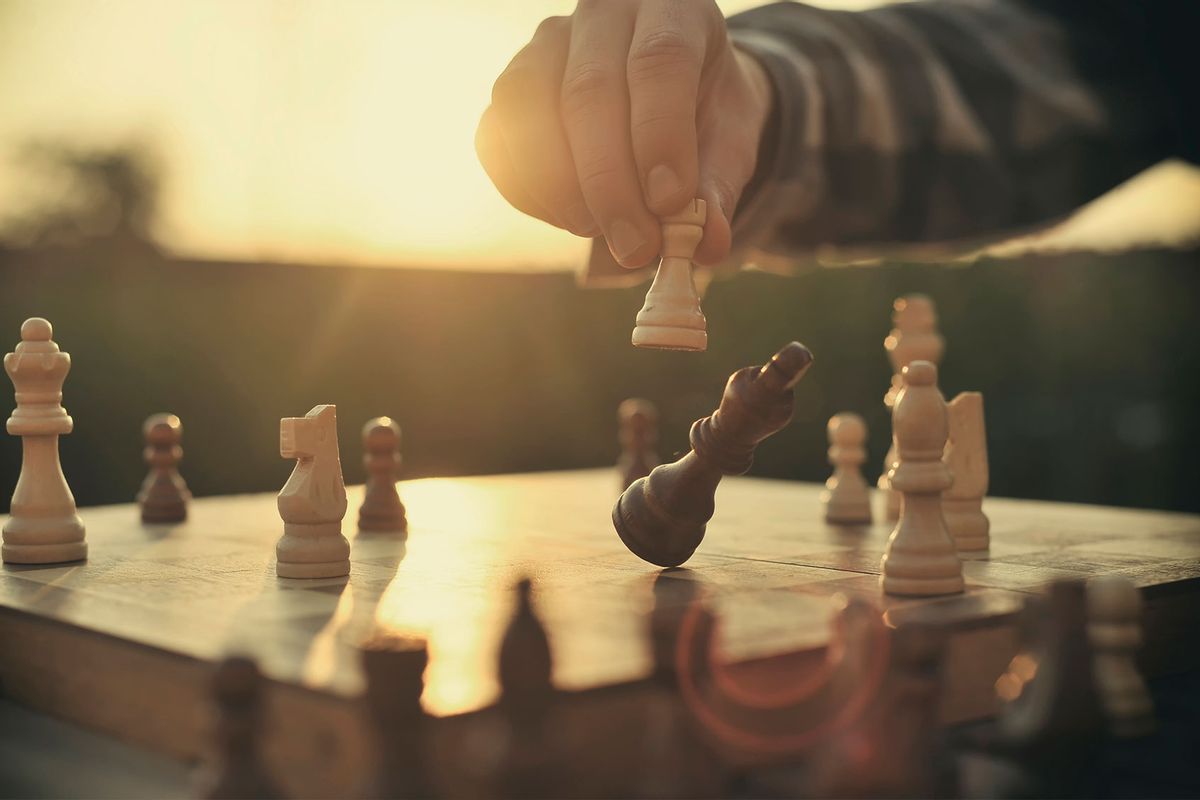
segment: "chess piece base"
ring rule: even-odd
[[[869,524],[873,521],[869,506],[865,507],[857,505],[843,505],[825,504],[825,522],[830,524],[847,525]]]
[[[880,579],[881,588],[887,595],[908,596],[935,596],[962,593],[966,587],[961,575],[942,578],[922,578],[900,577],[889,575],[883,575]]]
[[[969,499],[962,499],[943,496],[942,504],[944,521],[959,553],[982,553],[989,550],[990,542],[989,530],[990,524],[988,519],[981,509],[981,500],[977,498]]]
[[[52,544],[4,544],[2,548],[2,558],[5,563],[18,564],[51,564],[87,560],[88,546],[84,541]]]
[[[141,511],[141,519],[143,523],[152,524],[164,524],[184,522],[187,518],[187,507],[184,502],[156,505],[143,504]]]
[[[285,578],[330,578],[347,576],[350,572],[350,563],[349,559],[339,561],[295,563],[281,561],[277,562],[277,576]]]
[[[407,530],[407,521],[402,515],[399,520],[391,516],[376,518],[360,514],[358,525],[358,530],[368,533],[386,533],[405,534]]]
[[[617,533],[627,548],[637,556],[650,563],[667,568],[679,566],[688,560],[704,538],[706,528],[704,524],[677,523],[673,524],[655,511],[647,497],[646,477],[633,483],[627,491],[620,496],[612,511],[612,519]],[[655,543],[646,544],[637,534],[638,530],[655,530],[659,535]],[[671,544],[665,547],[661,542],[670,540]]]
[[[703,329],[646,325],[637,325],[632,332],[632,343],[634,347],[699,352],[707,350],[707,332]]]

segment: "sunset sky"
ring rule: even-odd
[[[510,209],[491,186],[474,156],[472,135],[494,79],[544,16],[571,11],[573,2],[546,0],[439,0],[435,2],[213,2],[209,0],[0,0],[0,218],[19,209],[32,189],[13,153],[21,143],[36,137],[109,145],[131,140],[150,144],[166,169],[160,240],[177,253],[207,257],[333,263],[548,267],[569,266],[581,256],[584,243]],[[1108,240],[1184,236],[1200,217],[1200,177],[1181,168],[1168,168],[1133,186],[1133,199],[1089,209],[1063,242],[1099,236]],[[756,4],[752,0],[721,3],[728,13]]]

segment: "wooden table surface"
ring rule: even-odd
[[[1200,516],[991,498],[984,504],[993,526],[991,555],[963,563],[968,589],[963,595],[931,599],[888,598],[877,590],[878,570],[890,526],[832,527],[821,522],[818,485],[749,478],[725,479],[705,541],[684,568],[665,573],[627,552],[613,530],[609,514],[618,489],[611,469],[408,481],[399,485],[411,525],[407,538],[353,534],[361,487],[353,487],[345,529],[353,544],[350,578],[292,581],[274,575],[274,543],[282,531],[273,493],[195,499],[188,522],[174,526],[142,526],[135,504],[80,509],[91,550],[87,563],[39,567],[5,565],[0,581],[0,679],[10,697],[35,708],[181,756],[195,755],[204,729],[204,677],[214,660],[232,652],[254,655],[283,694],[335,716],[353,716],[352,701],[363,689],[355,645],[376,628],[427,635],[432,656],[424,704],[435,715],[451,715],[481,707],[495,697],[494,653],[511,605],[511,586],[521,576],[531,576],[555,654],[555,682],[564,689],[585,689],[643,678],[651,665],[645,627],[656,581],[696,581],[720,617],[719,644],[725,661],[739,662],[822,648],[828,637],[832,598],[839,593],[868,597],[884,608],[888,621],[922,620],[949,623],[957,633],[948,654],[946,714],[951,720],[978,717],[992,709],[991,684],[1016,648],[1014,621],[1025,596],[1055,579],[1124,574],[1142,588],[1147,604],[1145,666],[1152,674],[1197,658],[1191,637],[1200,585]]]

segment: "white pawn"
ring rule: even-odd
[[[943,493],[942,504],[945,522],[958,551],[962,553],[982,553],[988,551],[990,522],[982,510],[982,502],[988,487],[988,467],[983,398],[980,392],[962,392],[947,405],[949,420],[949,437],[943,458],[953,477],[953,485]]]
[[[891,487],[903,495],[899,522],[890,537],[881,564],[881,587],[886,594],[925,596],[959,593],[964,589],[962,566],[942,515],[941,500],[942,492],[952,484],[952,478],[942,459],[948,435],[948,418],[945,401],[937,386],[937,367],[928,361],[914,361],[902,371],[903,384],[893,408],[893,431],[898,460],[889,475]]]
[[[706,214],[706,202],[695,198],[682,211],[662,219],[662,245],[660,265],[640,311],[632,335],[632,343],[635,347],[693,351],[704,351],[707,346],[706,320],[700,306],[699,294],[693,278],[692,257],[702,237]]]
[[[52,325],[43,318],[29,318],[21,327],[21,342],[4,359],[4,366],[16,389],[16,408],[6,424],[9,434],[22,437],[23,456],[21,470],[11,503],[11,515],[3,528],[2,561],[21,564],[46,564],[87,559],[88,550],[83,523],[77,513],[75,501],[61,469],[58,446],[59,436],[73,431],[73,421],[62,405],[62,388],[72,360],[52,339]]]
[[[279,513],[284,522],[284,532],[276,547],[278,576],[290,578],[321,578],[345,576],[350,573],[349,544],[341,532],[341,522],[347,510],[347,498],[340,462],[336,426],[336,408],[332,405],[317,405],[304,418],[283,418],[280,424],[280,452],[282,457],[298,459],[296,466],[277,498]]]
[[[937,330],[937,315],[932,299],[922,294],[909,294],[896,299],[893,304],[893,328],[883,342],[893,369],[893,375],[890,387],[884,398],[885,407],[892,408],[902,385],[901,373],[904,368],[914,361],[923,360],[939,365],[944,351],[944,339]],[[896,454],[893,443],[886,455],[877,487],[883,490],[885,518],[893,521],[898,519],[900,511],[899,495],[890,488],[887,477],[889,470],[895,465]]]
[[[1142,610],[1142,597],[1132,582],[1119,576],[1106,576],[1090,580],[1087,585],[1088,634],[1093,650],[1095,679],[1101,702],[1113,733],[1119,737],[1133,737],[1150,733],[1155,727],[1152,700],[1134,661],[1134,654],[1142,640],[1140,621]]]
[[[859,414],[844,412],[834,416],[828,421],[827,432],[829,441],[828,458],[834,469],[834,473],[826,482],[826,490],[822,495],[826,522],[836,524],[865,524],[871,522],[870,498],[868,488],[861,472],[861,466],[867,457],[864,445],[867,435],[866,423]]]

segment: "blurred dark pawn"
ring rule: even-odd
[[[145,441],[144,458],[150,469],[137,496],[143,522],[152,524],[180,522],[187,518],[187,504],[192,496],[177,469],[183,454],[181,445],[182,427],[180,419],[173,414],[161,413],[150,416],[143,425],[143,433]]]
[[[622,402],[618,408],[619,440],[621,452],[617,465],[622,491],[639,478],[647,476],[653,468],[660,463],[656,448],[659,436],[657,409],[651,401],[639,398],[631,398]]]
[[[420,704],[425,685],[424,673],[428,663],[427,645],[423,639],[396,636],[377,636],[361,647],[361,661],[367,684],[364,698],[369,721],[375,737],[375,771],[362,791],[366,798],[423,798],[435,795],[428,767],[430,758],[428,717]]]
[[[275,799],[285,796],[265,769],[260,757],[260,739],[263,727],[263,680],[255,661],[242,657],[231,657],[218,664],[212,683],[212,693],[216,710],[215,739],[212,760],[199,778],[197,796],[214,800],[243,800],[247,798]]]
[[[363,430],[364,464],[367,474],[363,504],[359,510],[358,527],[360,531],[401,533],[407,530],[406,511],[396,489],[397,472],[401,462],[400,448],[401,432],[397,422],[387,417],[377,417],[368,421]]]

